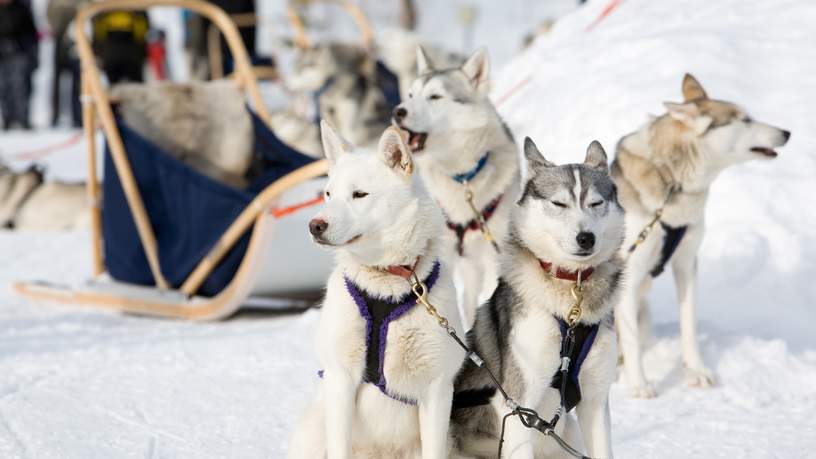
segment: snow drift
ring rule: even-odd
[[[579,161],[591,139],[600,139],[609,152],[621,136],[636,129],[650,113],[661,113],[664,100],[679,100],[682,73],[693,72],[712,96],[741,103],[756,118],[791,130],[794,136],[775,161],[749,163],[726,171],[714,186],[707,213],[709,228],[700,257],[701,351],[720,383],[710,390],[691,390],[683,384],[674,295],[667,275],[653,289],[656,340],[645,356],[648,373],[661,395],[655,400],[631,400],[620,383],[612,389],[613,443],[617,457],[704,458],[810,457],[816,445],[816,344],[813,339],[816,261],[816,222],[808,187],[816,172],[816,123],[810,109],[816,105],[816,4],[810,0],[778,0],[774,2],[626,0],[590,33],[585,31],[608,2],[597,0],[563,18],[550,34],[498,72],[495,90],[497,98],[529,76],[531,80],[499,106],[519,140],[530,134],[549,158],[560,162]],[[294,421],[313,395],[317,381],[311,342],[318,311],[292,317],[245,315],[222,324],[192,324],[122,316],[103,312],[28,304],[6,289],[0,295],[0,458],[117,458],[121,457],[282,458]],[[0,232],[0,251],[10,263],[0,274],[3,286],[20,277],[76,282],[90,272],[86,233],[46,236]],[[66,134],[56,133],[26,144],[25,136],[7,136],[13,152],[48,145]],[[68,152],[48,158],[53,168],[76,174],[81,153]],[[491,34],[479,34],[477,39],[490,42]]]
[[[816,3],[806,1],[746,2],[738,0],[667,2],[643,0],[626,0],[592,31],[585,31],[609,2],[598,0],[559,21],[550,33],[500,71],[494,94],[501,96],[528,77],[532,79],[498,107],[520,142],[524,136],[532,136],[545,156],[557,162],[582,161],[587,144],[598,138],[611,155],[619,138],[645,124],[648,115],[665,113],[662,101],[682,101],[680,90],[683,73],[695,75],[711,97],[735,102],[743,106],[753,118],[793,131],[792,137],[775,161],[756,161],[728,169],[714,184],[706,214],[707,230],[700,258],[700,317],[720,329],[746,332],[765,337],[781,337],[797,348],[813,343],[812,332],[816,317],[812,304],[816,297],[816,283],[808,281],[816,272],[816,215],[810,208],[809,187],[816,176],[816,122],[811,111],[816,104]],[[675,302],[669,275],[662,277],[651,299],[660,320],[675,320]]]

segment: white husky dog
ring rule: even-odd
[[[319,395],[295,433],[289,453],[289,458],[443,458],[448,456],[448,429],[454,378],[462,363],[465,354],[421,305],[417,305],[408,281],[412,272],[428,286],[428,299],[459,333],[463,333],[455,305],[455,294],[449,269],[440,261],[438,236],[442,230],[442,216],[413,173],[412,157],[398,129],[391,127],[382,134],[376,154],[353,152],[325,121],[321,126],[324,151],[331,165],[325,193],[326,206],[308,225],[314,241],[337,252],[337,265],[328,282],[326,296],[317,331],[317,353],[323,369]]]
[[[557,166],[545,159],[528,137],[524,149],[529,165],[529,177],[521,197],[511,213],[510,237],[501,256],[501,275],[498,286],[488,303],[479,308],[475,324],[467,336],[471,348],[481,356],[513,400],[525,407],[536,410],[540,417],[550,421],[560,405],[568,411],[575,408],[581,436],[571,417],[562,413],[555,430],[578,449],[581,437],[590,457],[612,457],[608,395],[616,374],[617,349],[611,311],[617,301],[623,267],[619,252],[624,236],[624,214],[617,200],[615,186],[608,173],[606,153],[598,142],[589,145],[584,163]],[[511,411],[485,371],[468,361],[457,379],[453,404],[452,429],[458,451],[482,457],[495,457],[504,416]],[[507,420],[503,456],[515,458],[551,457],[562,452],[553,440],[523,425],[516,416]],[[576,299],[582,293],[583,297],[574,327],[568,325]],[[576,339],[571,351],[564,352],[566,339],[571,333]],[[561,369],[564,357],[569,357],[565,379]]]
[[[637,131],[624,137],[618,144],[616,159],[612,166],[612,173],[620,192],[620,200],[626,211],[627,234],[624,252],[628,259],[628,276],[615,314],[627,379],[637,397],[653,397],[655,393],[646,380],[642,365],[640,340],[647,336],[650,319],[646,297],[652,278],[660,274],[668,263],[672,267],[680,309],[680,325],[683,357],[689,385],[707,387],[713,383],[712,373],[705,366],[698,348],[695,319],[696,267],[697,253],[704,235],[704,212],[710,185],[720,172],[726,167],[754,159],[771,159],[777,156],[774,148],[784,145],[790,136],[789,132],[751,119],[743,109],[732,103],[710,99],[698,81],[687,73],[682,84],[684,103],[666,103],[667,113],[652,120]],[[638,238],[651,221],[653,230]]]
[[[481,293],[489,293],[495,285],[497,249],[480,231],[480,219],[484,222],[494,241],[502,241],[506,235],[508,218],[513,196],[519,183],[518,151],[510,133],[487,96],[489,66],[488,57],[484,49],[477,50],[460,68],[436,70],[421,47],[417,49],[418,78],[411,84],[407,99],[394,110],[394,117],[399,126],[409,132],[409,145],[415,155],[423,179],[447,218],[448,234],[447,249],[453,249],[456,261],[455,272],[463,288],[461,307],[466,327],[472,323]],[[468,187],[472,193],[472,206],[467,199]]]

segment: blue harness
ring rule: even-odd
[[[571,363],[569,369],[564,396],[564,405],[567,412],[571,411],[581,400],[581,393],[579,381],[579,375],[581,367],[589,352],[597,335],[599,328],[599,322],[591,325],[578,324],[573,327],[572,331],[574,338],[574,343],[569,349],[567,345],[568,341],[567,336],[570,331],[568,324],[562,319],[554,316],[554,319],[558,322],[561,334],[562,340],[561,358],[565,357],[569,357]],[[560,390],[563,383],[562,372],[557,370],[551,381],[551,387]]]
[[[387,389],[387,384],[384,372],[384,361],[386,349],[387,336],[390,323],[398,319],[410,311],[416,304],[416,297],[411,291],[397,301],[387,300],[371,295],[344,275],[345,287],[357,306],[360,314],[366,322],[366,351],[365,366],[363,374],[363,382],[374,384],[385,395],[400,402],[410,405],[416,405],[416,400],[392,392]],[[438,279],[440,271],[440,263],[436,260],[430,273],[424,282],[429,292]]]

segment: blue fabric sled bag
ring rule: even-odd
[[[254,124],[255,151],[264,167],[257,178],[246,190],[237,189],[216,181],[190,168],[132,130],[119,119],[117,123],[131,167],[157,240],[160,266],[162,272],[172,287],[178,288],[187,277],[257,194],[274,181],[314,160],[283,144],[259,117],[250,111]],[[149,286],[155,285],[142,245],[109,149],[106,143],[104,167],[102,225],[104,240],[104,258],[107,271],[117,281]],[[234,276],[245,254],[249,242],[250,228],[228,252],[200,287],[197,295],[214,296],[227,286]]]

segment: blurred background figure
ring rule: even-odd
[[[93,45],[95,52],[100,59],[105,73],[110,84],[114,84],[127,81],[132,82],[144,82],[144,67],[147,55],[146,47],[149,22],[146,12],[140,11],[115,11],[98,15],[93,20]]]
[[[167,80],[167,62],[166,39],[166,35],[164,31],[160,29],[149,29],[147,36],[147,44],[146,50],[148,63],[153,79],[158,81]]]
[[[256,35],[258,27],[258,19],[255,0],[210,0],[210,2],[222,9],[235,20],[240,34],[253,65],[264,66],[274,66],[274,61],[271,56],[261,55],[257,52],[256,41]],[[212,78],[207,46],[208,34],[212,25],[205,18],[189,12],[184,12],[184,43],[189,65],[195,78],[201,80],[207,80]],[[219,38],[221,45],[221,75],[229,75],[233,69],[232,57],[223,36]]]
[[[79,99],[80,79],[80,69],[78,57],[73,38],[73,31],[70,27],[79,7],[88,0],[50,0],[47,7],[46,16],[54,41],[54,75],[51,81],[52,87],[51,97],[52,119],[52,125],[56,126],[61,118],[62,82],[64,81],[70,86],[70,124],[74,127],[79,127],[81,123],[81,112]]]
[[[13,128],[30,129],[29,112],[29,103],[32,90],[32,75],[38,64],[38,37],[30,6],[27,2],[20,0],[0,0],[0,111],[2,111],[2,125],[4,130]]]

